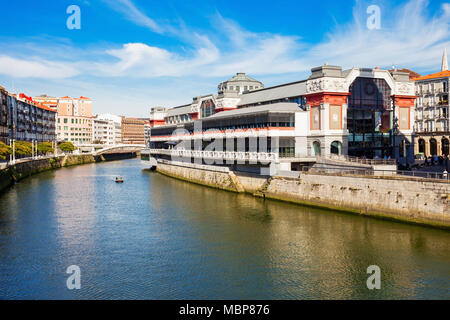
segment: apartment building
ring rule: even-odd
[[[450,128],[449,113],[449,94],[450,72],[448,69],[447,52],[444,50],[441,67],[441,71],[414,79],[415,81],[416,94],[418,97],[416,101],[415,131],[416,141],[415,153],[422,153],[427,156],[434,155],[449,155]]]
[[[97,115],[96,119],[108,121],[112,127],[112,133],[113,139],[112,137],[113,143],[111,144],[121,144],[122,142],[122,127],[121,125],[122,117],[117,115],[106,113],[107,114],[103,114]]]
[[[8,116],[8,106],[7,102],[8,98],[8,93],[4,88],[0,86],[0,141],[6,144],[9,143],[9,135]]]
[[[2,87],[0,87],[0,142],[8,143],[12,140],[47,142],[55,141],[56,137],[55,127],[56,115],[56,111],[40,103],[35,101],[30,97],[22,93],[17,95],[9,93]]]
[[[72,98],[65,96],[66,97],[59,98],[57,108],[57,135],[58,141],[69,141],[77,145],[81,144],[92,143],[93,139],[92,128],[93,123],[92,108],[92,100],[89,98],[81,96],[80,98]]]
[[[121,125],[122,123],[122,143],[127,144],[138,144],[145,145],[145,125],[148,120],[149,119],[129,118],[122,116]]]

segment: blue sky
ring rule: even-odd
[[[90,96],[94,101],[94,113],[108,112],[133,116],[147,116],[151,106],[174,106],[190,102],[192,97],[216,92],[218,83],[231,77],[237,72],[245,72],[269,86],[307,78],[311,68],[326,63],[344,67],[389,67],[409,68],[423,74],[439,71],[443,47],[449,48],[450,3],[434,0],[382,1],[329,1],[269,0],[225,1],[75,0],[19,0],[13,1],[1,0],[3,13],[0,22],[0,86],[33,95],[45,94],[57,96]],[[81,8],[81,30],[70,30],[66,27],[67,7],[74,4]],[[381,29],[369,30],[365,24],[369,16],[366,12],[368,5],[380,6]]]

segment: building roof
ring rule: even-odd
[[[90,98],[82,96],[79,97],[81,98],[72,98],[68,96],[65,96],[60,98],[61,99],[65,99],[80,100],[91,100]]]
[[[397,69],[396,71],[405,72],[409,73],[409,79],[411,80],[415,80],[413,79],[421,77],[421,74],[418,73],[406,68],[402,68],[404,69]],[[387,71],[392,72],[395,70],[392,69]]]
[[[56,113],[56,110],[53,109],[43,104],[33,100],[32,98],[24,94],[25,93],[20,93],[19,95],[19,99],[23,99],[29,103],[30,104],[32,104],[41,109],[49,111]]]
[[[191,104],[187,105],[171,108],[167,110],[167,116],[174,116],[191,113]]]
[[[56,110],[53,109],[43,104],[35,102],[36,106],[42,109],[56,113]]]
[[[276,112],[296,112],[303,111],[299,107],[297,103],[280,102],[282,103],[267,104],[265,105],[243,108],[220,112],[213,115],[209,117],[200,119],[203,121],[207,121],[210,119],[215,119],[229,117],[238,117],[244,115],[257,113]]]
[[[439,78],[450,77],[450,71],[448,70],[444,70],[446,71],[442,71],[435,73],[427,75],[413,79],[415,81],[423,80],[434,79]]]
[[[252,82],[256,82],[260,83],[261,82],[248,76],[244,73],[237,73],[236,75],[226,81],[227,82],[248,81]]]
[[[270,87],[265,88],[243,93],[240,101],[238,105],[240,106],[244,105],[253,104],[260,102],[263,102],[298,96],[302,95],[306,93],[306,80],[296,82]]]

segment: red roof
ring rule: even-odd
[[[42,104],[36,102],[36,106],[42,109],[53,112],[57,113],[56,112],[56,111]]]
[[[397,69],[397,71],[404,72],[405,72],[409,73],[409,77],[411,81],[412,80],[416,78],[421,77],[422,76],[418,73],[406,68],[402,68],[404,69]],[[387,70],[391,72],[395,70],[392,69],[391,70]]]
[[[20,93],[19,96],[20,99],[24,99],[28,101],[33,102],[33,99],[32,98],[28,96],[23,93]]]
[[[56,111],[43,104],[39,103],[35,101],[30,97],[24,94],[25,93],[20,93],[19,96],[20,99],[24,99],[29,102],[36,106],[37,107],[41,109],[53,112],[57,113],[56,112]]]
[[[438,78],[446,77],[450,77],[450,71],[448,70],[444,70],[446,71],[442,71],[435,73],[427,75],[413,79],[415,81],[420,80],[424,80]]]

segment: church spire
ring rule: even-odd
[[[445,47],[444,50],[443,54],[442,61],[441,71],[447,71],[448,69],[447,52]]]

